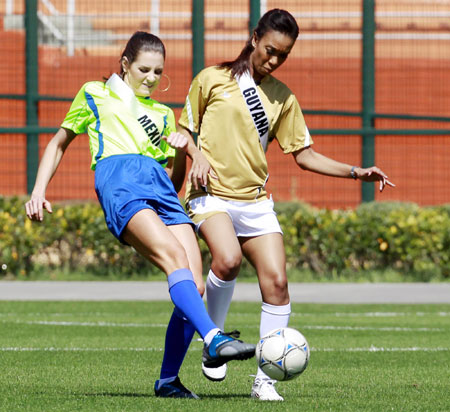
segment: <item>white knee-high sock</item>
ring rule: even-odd
[[[206,283],[206,292],[208,313],[213,322],[222,330],[224,330],[224,325],[225,321],[233,295],[236,279],[229,281],[220,280],[210,269]]]
[[[264,336],[271,331],[271,330],[288,326],[291,310],[291,304],[289,303],[285,305],[277,306],[268,304],[263,301],[261,310],[260,333],[260,337]],[[269,378],[258,366],[258,369],[256,377],[259,378]]]

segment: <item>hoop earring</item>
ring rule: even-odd
[[[171,85],[171,81],[169,76],[166,74],[162,74],[162,76],[165,76],[167,78],[168,84],[166,88],[162,89],[157,89],[157,91],[162,92],[167,92],[169,89]],[[158,86],[159,88],[159,85]]]

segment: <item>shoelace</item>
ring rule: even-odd
[[[255,379],[255,383],[259,385],[259,384],[266,383],[271,384],[269,385],[275,386],[273,385],[277,382],[276,380],[260,378],[256,378],[258,379]],[[251,374],[250,376],[252,376]]]
[[[266,383],[270,385],[271,390],[272,392],[272,390],[276,392],[275,387],[275,383],[277,383],[277,381],[276,380],[260,378],[257,378],[256,379],[256,375],[249,375],[249,376],[253,377],[251,376],[255,377],[255,385],[260,386]]]
[[[234,330],[230,332],[224,332],[221,334],[237,339],[240,337],[240,331],[236,330]]]

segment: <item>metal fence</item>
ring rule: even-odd
[[[398,187],[379,195],[372,184],[333,179],[300,171],[289,156],[284,156],[274,142],[267,153],[271,175],[268,186],[276,201],[298,199],[322,207],[354,207],[362,201],[381,200],[408,201],[426,205],[450,202],[450,85],[450,2],[438,0],[399,0],[394,3],[386,0],[252,1],[195,0],[188,2],[177,0],[98,0],[5,0],[0,5],[0,71],[3,81],[0,85],[0,195],[29,194],[34,182],[39,157],[52,134],[56,131],[79,87],[87,80],[100,80],[118,69],[118,58],[126,41],[135,30],[148,30],[160,36],[168,48],[166,71],[172,79],[171,90],[154,97],[172,106],[178,116],[193,75],[204,67],[236,56],[262,13],[274,7],[286,8],[295,16],[301,29],[299,38],[288,60],[275,74],[291,88],[298,98],[318,151],[344,162],[366,166],[376,163],[386,171]],[[89,169],[89,154],[87,136],[80,136],[71,145],[47,192],[53,200],[94,199],[93,174]]]

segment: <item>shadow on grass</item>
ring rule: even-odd
[[[126,393],[114,392],[101,392],[97,393],[83,393],[82,395],[89,397],[115,397],[136,398],[150,398],[155,396],[154,394],[142,393],[130,393],[124,392]]]
[[[113,397],[136,398],[156,398],[156,396],[152,393],[132,393],[124,392],[126,393],[114,392],[99,392],[97,393],[83,393],[82,395],[89,397]],[[197,393],[201,400],[228,399],[247,399],[249,398],[248,394],[199,394]],[[176,399],[174,398],[157,398],[159,399]]]
[[[231,393],[217,394],[201,394],[197,393],[197,394],[200,398],[200,400],[204,399],[204,400],[225,399],[249,399],[249,395],[247,393],[245,394],[235,394]]]

